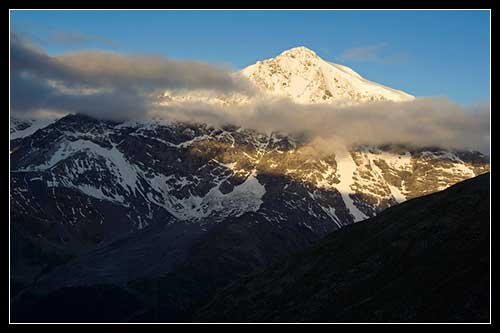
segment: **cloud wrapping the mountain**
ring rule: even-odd
[[[183,104],[159,107],[151,115],[182,121],[202,122],[214,125],[234,124],[269,133],[274,131],[287,133],[306,134],[315,142],[321,142],[320,150],[329,151],[328,146],[338,141],[348,144],[376,144],[397,143],[420,146],[435,146],[462,149],[477,149],[486,153],[489,149],[489,105],[478,105],[473,108],[464,108],[444,98],[428,98],[405,102],[381,102],[342,107],[329,105],[299,105],[285,99],[277,100],[263,100],[249,105],[227,108],[198,104]]]
[[[479,105],[474,108],[463,108],[445,99],[428,98],[405,102],[376,102],[347,107],[328,105],[299,105],[285,99],[259,99],[250,83],[227,70],[196,61],[183,61],[147,56],[128,56],[114,53],[94,52],[81,52],[54,57],[35,47],[20,35],[13,33],[11,37],[11,110],[17,114],[22,113],[34,116],[42,112],[81,113],[105,119],[124,120],[158,117],[190,122],[207,123],[212,125],[233,124],[266,132],[278,132],[307,134],[320,150],[326,150],[336,142],[367,144],[401,143],[421,146],[478,149],[486,153],[489,149],[489,105]],[[200,103],[185,103],[165,105],[158,105],[155,98],[166,89],[189,91],[206,89],[219,93],[241,93],[254,97],[249,104],[226,107]]]

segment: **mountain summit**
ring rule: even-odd
[[[273,58],[260,61],[243,69],[240,73],[254,83],[262,92],[277,96],[291,98],[294,102],[302,104],[333,103],[344,103],[351,104],[375,101],[395,101],[399,102],[412,100],[416,97],[399,90],[393,89],[365,79],[357,73],[348,67],[323,60],[313,51],[305,47],[299,46],[285,51]]]
[[[299,46],[299,47],[292,48],[288,50],[283,51],[280,55],[284,56],[288,56],[293,58],[298,57],[315,57],[319,58],[316,53],[312,50],[308,48],[303,46]]]

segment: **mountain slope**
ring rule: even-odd
[[[332,233],[310,250],[272,267],[257,275],[247,277],[219,292],[216,298],[198,314],[197,321],[213,321],[346,322],[400,322],[489,322],[489,173],[457,184],[444,191],[411,200],[386,210],[376,217]]]
[[[73,288],[101,286],[126,286],[134,294],[139,292],[148,304],[157,293],[155,283],[162,284],[162,311],[150,313],[151,305],[136,305],[143,317],[133,311],[134,318],[161,320],[170,312],[170,320],[189,320],[195,308],[210,298],[213,291],[239,277],[261,269],[309,247],[328,233],[378,213],[400,201],[440,190],[461,180],[489,171],[488,160],[481,153],[400,146],[363,146],[339,150],[329,155],[318,155],[305,139],[275,133],[268,135],[237,127],[212,128],[205,125],[153,121],[140,123],[103,121],[80,115],[69,115],[19,141],[11,156],[11,210],[13,259],[12,274],[14,309],[25,309],[24,321],[35,321],[30,302],[47,296],[45,306],[51,314],[50,295],[71,296]],[[69,294],[59,293],[64,288]]]
[[[27,202],[40,202],[42,193],[45,198],[41,202],[54,198],[61,191],[105,204],[115,205],[125,211],[132,210],[123,218],[140,230],[156,219],[155,214],[169,215],[172,220],[196,222],[203,224],[252,211],[258,212],[269,220],[279,209],[268,207],[268,200],[275,195],[285,195],[285,207],[294,203],[317,220],[325,220],[338,227],[374,214],[396,202],[442,189],[459,181],[489,171],[488,160],[482,153],[463,151],[448,151],[436,148],[416,148],[401,146],[359,146],[349,150],[339,148],[329,155],[321,155],[304,139],[278,134],[265,135],[252,130],[234,127],[214,128],[203,125],[161,122],[123,123],[104,121],[77,115],[70,115],[24,139],[11,154],[11,167],[13,188],[12,199],[15,214],[62,217],[72,225],[86,216],[90,206],[82,201],[72,200],[73,210],[67,211],[58,206],[48,212],[48,206],[38,207]],[[304,192],[304,197],[294,198],[298,191]],[[97,218],[102,224],[104,216]]]
[[[11,122],[10,127],[10,140],[14,140],[26,137],[32,134],[38,130],[45,127],[49,125],[57,120],[57,118],[53,118],[27,119],[21,119],[13,117],[10,122]]]

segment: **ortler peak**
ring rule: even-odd
[[[241,73],[257,86],[265,94],[281,97],[290,98],[293,102],[301,104],[356,104],[368,102],[385,101],[401,102],[414,100],[414,96],[398,90],[367,80],[350,68],[345,66],[327,61],[318,56],[315,52],[305,47],[301,46],[284,51],[274,58],[260,61],[243,69]]]

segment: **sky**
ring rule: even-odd
[[[187,59],[198,60],[235,69],[241,69],[258,61],[276,56],[284,50],[298,46],[304,46],[313,50],[323,59],[351,67],[367,79],[404,91],[419,97],[444,96],[465,107],[490,100],[490,11],[23,11],[13,10],[11,14],[11,29],[27,35],[34,44],[44,49],[50,55],[58,55],[84,50],[104,50],[127,54],[159,55],[176,59]]]

